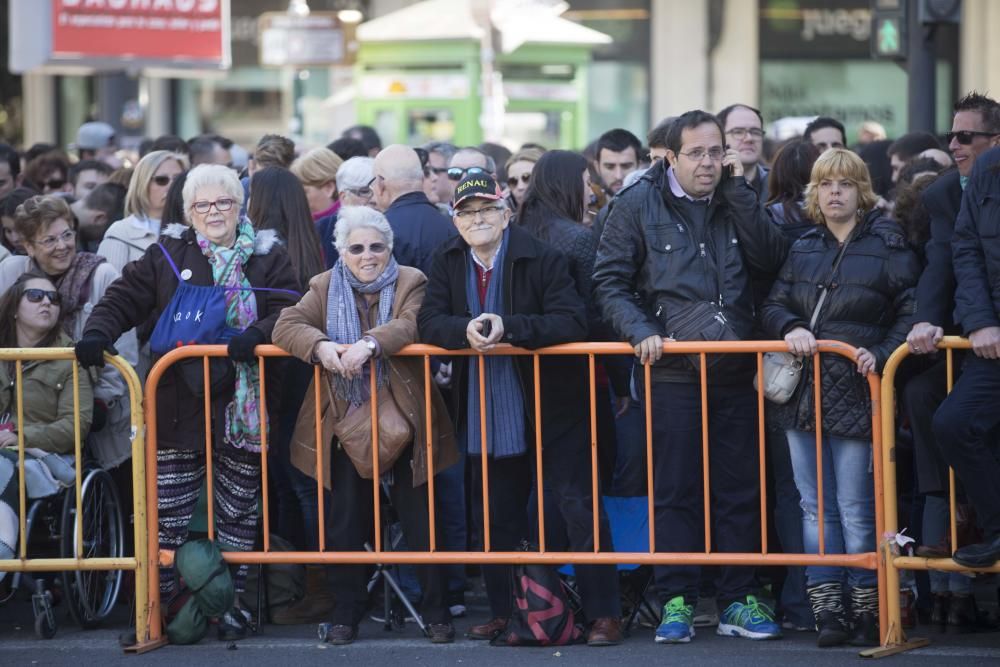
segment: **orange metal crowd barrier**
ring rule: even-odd
[[[896,434],[895,403],[895,378],[900,365],[911,355],[907,344],[902,344],[890,357],[883,370],[882,392],[883,420],[883,454],[885,514],[886,535],[895,536],[899,530],[897,505],[895,439]],[[951,558],[933,558],[899,555],[890,540],[886,540],[883,547],[888,588],[894,591],[899,589],[899,570],[936,570],[954,572],[1000,572],[1000,563],[988,568],[972,569],[961,566]],[[900,624],[901,612],[899,595],[889,598],[890,631],[885,644],[908,650],[929,644],[929,640],[922,638],[907,638]],[[971,349],[971,343],[965,338],[947,336],[937,346],[945,354],[947,391],[951,391],[957,369],[955,365],[954,351]],[[954,471],[949,469],[950,531],[952,549],[958,548],[958,537],[956,515],[956,488]]]
[[[539,390],[541,357],[555,355],[573,355],[587,358],[590,393],[589,419],[593,501],[593,553],[546,551],[542,494],[538,494],[539,551],[498,552],[491,549],[489,518],[489,474],[485,457],[481,457],[484,519],[483,551],[438,551],[435,538],[434,475],[428,478],[428,507],[430,526],[430,549],[426,552],[384,551],[381,539],[381,503],[379,487],[378,428],[373,428],[373,455],[374,551],[336,552],[325,549],[323,475],[317,473],[319,552],[275,552],[270,549],[267,485],[262,483],[263,551],[223,553],[229,563],[323,563],[327,564],[454,563],[537,563],[733,565],[821,565],[877,569],[880,595],[880,627],[885,638],[888,628],[885,561],[876,550],[859,554],[828,554],[823,543],[822,456],[817,454],[820,554],[775,553],[769,548],[766,486],[765,396],[758,391],[758,418],[761,551],[752,553],[721,553],[712,551],[711,494],[708,451],[709,447],[706,354],[755,354],[758,373],[762,373],[764,352],[788,350],[782,341],[746,341],[738,342],[669,342],[664,345],[665,355],[701,355],[702,436],[705,551],[694,553],[656,553],[652,465],[647,465],[647,495],[649,518],[649,552],[600,552],[602,537],[599,532],[595,364],[600,355],[633,355],[633,347],[623,343],[575,343],[533,350],[499,346],[484,355],[471,350],[454,351],[425,345],[409,345],[396,355],[423,357],[427,442],[428,469],[433,471],[430,356],[474,356],[479,364],[480,411],[485,414],[485,356],[509,355],[533,357],[535,445],[542,443],[541,402]],[[225,345],[180,347],[163,356],[148,374],[145,405],[148,430],[146,456],[146,491],[150,499],[147,528],[149,564],[149,609],[154,620],[160,617],[158,566],[172,564],[173,552],[158,548],[156,392],[161,377],[173,363],[195,357],[203,359],[206,419],[205,434],[209,537],[214,536],[212,495],[209,357],[227,356]],[[884,533],[882,474],[882,435],[879,376],[873,373],[867,377],[872,403],[876,530],[879,535]],[[651,381],[649,364],[635,380],[644,384],[646,461],[653,461],[652,416],[649,409]],[[266,358],[289,356],[274,345],[258,347],[262,424],[266,418]],[[315,426],[317,472],[330,464],[323,460],[319,414],[322,368],[315,367],[315,395],[304,400],[315,400],[317,419]],[[835,341],[819,341],[819,352],[839,354],[854,361],[855,348]],[[536,486],[543,487],[542,446],[534,447]],[[817,415],[823,411],[819,394],[820,364],[818,354],[813,359]],[[262,432],[261,475],[267,479],[266,429]],[[370,376],[372,420],[377,417],[374,367]],[[150,624],[149,642],[162,641],[160,622]],[[821,452],[822,420],[817,418],[816,451]],[[489,436],[484,417],[480,435],[484,443]]]
[[[135,608],[136,637],[141,638],[149,634],[148,569],[151,556],[145,552],[149,542],[145,534],[147,499],[144,493],[146,476],[141,383],[131,365],[123,357],[106,355],[106,361],[122,375],[128,388],[131,417],[131,464],[132,468],[134,528],[134,556],[124,554],[123,531],[108,551],[120,551],[118,556],[94,556],[95,551],[102,551],[104,536],[94,536],[86,533],[99,520],[93,516],[100,511],[89,505],[85,509],[84,500],[89,477],[85,477],[83,445],[85,434],[81,433],[80,414],[80,367],[73,364],[74,448],[75,483],[66,502],[72,504],[72,525],[60,526],[64,543],[72,546],[62,557],[46,558],[30,558],[28,547],[28,525],[26,517],[29,511],[25,474],[26,454],[23,428],[17,431],[17,445],[19,546],[15,558],[0,560],[0,572],[74,572],[130,570],[134,572],[136,601]],[[0,348],[0,361],[13,361],[16,381],[16,424],[23,424],[23,391],[22,372],[24,363],[30,361],[76,360],[73,348]],[[98,617],[109,611],[120,589],[116,587],[113,595],[103,596],[98,605],[89,604],[86,613]],[[53,636],[38,627],[39,615],[36,619],[36,631],[43,636]],[[68,541],[64,531],[71,531]],[[48,631],[56,632],[53,625]]]

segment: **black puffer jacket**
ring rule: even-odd
[[[893,351],[903,342],[910,327],[915,306],[914,289],[920,274],[920,259],[908,248],[899,224],[872,211],[854,231],[837,272],[831,277],[831,271],[841,245],[824,224],[803,235],[794,245],[762,310],[763,328],[768,335],[780,338],[796,327],[807,328],[820,294],[820,286],[829,283],[829,292],[813,332],[817,339],[832,339],[867,349],[874,354],[879,372]],[[857,373],[855,363],[840,354],[821,354],[821,383],[824,433],[844,438],[871,439],[871,403],[865,379]],[[812,364],[806,363],[797,394],[792,400],[796,406],[795,429],[815,431]]]

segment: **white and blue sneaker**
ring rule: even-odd
[[[764,640],[782,638],[782,631],[780,625],[776,622],[774,613],[769,606],[757,600],[756,596],[748,595],[745,602],[737,601],[729,605],[724,611],[717,630],[717,635],[742,637],[754,640]]]
[[[695,635],[693,622],[694,612],[694,606],[685,604],[683,596],[677,596],[668,601],[664,606],[662,620],[655,633],[655,642],[660,643],[688,643]]]

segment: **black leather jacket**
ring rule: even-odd
[[[698,300],[719,304],[732,332],[740,339],[751,339],[754,328],[755,310],[752,296],[750,268],[773,275],[784,262],[790,243],[784,234],[773,224],[752,187],[741,177],[726,178],[715,191],[707,212],[704,238],[698,236],[680,211],[669,186],[666,167],[662,161],[615,198],[600,239],[594,275],[594,295],[602,315],[622,338],[635,345],[652,335],[666,336],[665,321]],[[683,356],[666,355],[652,368],[654,381],[698,382],[698,377],[691,363]],[[728,383],[748,382],[754,366],[749,356],[739,354],[709,369],[716,382]]]

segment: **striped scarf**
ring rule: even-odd
[[[253,254],[255,238],[254,231],[250,223],[244,219],[238,224],[237,235],[234,245],[230,248],[217,245],[198,233],[196,239],[199,247],[211,266],[215,285],[228,288],[225,292],[227,326],[238,331],[243,331],[258,319],[255,294],[251,289],[238,289],[252,287],[244,273],[244,266]],[[258,453],[261,447],[260,394],[258,364],[237,363],[234,396],[225,409],[225,441],[234,447]]]
[[[498,458],[517,456],[526,453],[524,401],[522,389],[511,356],[492,356],[485,359],[487,456]],[[494,260],[492,273],[486,293],[485,304],[480,304],[475,263],[471,256],[466,263],[467,283],[466,288],[467,306],[474,319],[485,312],[503,315],[506,305],[503,300],[504,260],[507,248],[509,231],[505,231],[500,248]],[[470,357],[469,362],[469,397],[467,409],[467,432],[468,454],[481,455],[481,433],[479,379],[479,365],[477,357]]]
[[[398,264],[391,254],[387,265],[376,279],[368,283],[361,282],[350,271],[342,258],[338,259],[332,270],[327,303],[327,334],[332,342],[350,346],[362,338],[362,332],[355,292],[363,294],[379,293],[379,310],[375,326],[381,326],[392,319],[391,311],[395,297],[395,290],[398,277]],[[366,363],[363,372],[349,381],[339,374],[334,374],[333,385],[337,396],[355,406],[363,404],[369,397],[369,367]],[[380,389],[387,381],[386,362],[379,358],[376,362],[376,387]]]

